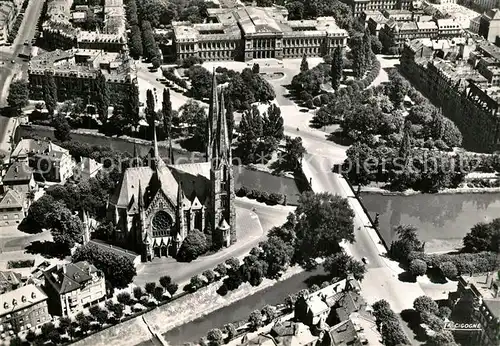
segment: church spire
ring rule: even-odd
[[[216,130],[218,111],[218,89],[217,84],[216,71],[214,67],[212,77],[212,85],[209,111],[207,125],[207,135],[208,139],[206,155],[207,162],[211,161],[213,148],[213,143],[215,135],[214,132]]]
[[[175,164],[174,159],[174,155],[172,147],[172,141],[170,137],[169,140],[169,161],[171,165]]]
[[[185,196],[182,188],[182,183],[181,181],[178,185],[177,200],[177,207],[180,208],[182,207],[182,204]]]
[[[153,145],[152,152],[150,152],[149,158],[150,162],[149,163],[151,168],[154,169],[161,168],[159,167],[165,166],[165,164],[161,158],[159,154],[159,151],[157,137],[156,124],[156,120],[153,124]]]
[[[142,188],[141,183],[139,180],[138,195],[137,199],[138,198],[137,202],[139,213],[141,213],[143,208],[143,201]]]

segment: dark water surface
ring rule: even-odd
[[[455,240],[462,239],[472,226],[479,222],[488,222],[495,218],[500,217],[500,193],[486,193],[484,194],[441,194],[437,195],[423,194],[408,196],[386,196],[375,194],[362,194],[362,202],[372,216],[379,212],[380,232],[388,245],[395,238],[394,227],[403,224],[411,224],[419,228],[419,236],[422,241],[445,240]]]

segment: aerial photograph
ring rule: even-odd
[[[500,346],[500,0],[0,0],[0,346],[364,346]]]

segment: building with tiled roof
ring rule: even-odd
[[[144,262],[156,257],[175,255],[189,232],[195,229],[208,234],[214,247],[226,247],[236,242],[235,208],[234,203],[235,194],[230,142],[226,122],[223,92],[219,91],[214,73],[209,119],[208,138],[206,162],[195,164],[166,164],[159,156],[155,129],[152,149],[142,164],[137,164],[125,170],[115,192],[109,199],[109,218],[117,227],[115,242],[136,251],[141,255]]]
[[[299,323],[291,321],[277,321],[269,332],[253,335],[249,333],[239,343],[236,339],[228,345],[235,346],[239,345],[246,346],[252,346],[256,345],[263,346],[313,346],[318,345],[318,337],[311,332],[310,328],[302,323]]]
[[[11,336],[21,331],[25,331],[29,329],[37,327],[51,320],[51,317],[48,312],[47,297],[45,293],[37,286],[30,284],[2,294],[0,296],[0,332],[3,336],[7,335]]]
[[[10,225],[19,224],[25,216],[27,212],[26,198],[20,194],[15,190],[8,190],[0,200],[0,224],[5,226]]]
[[[21,139],[12,153],[10,158],[12,162],[23,162],[28,164],[33,170],[35,180],[41,182],[55,182],[64,184],[66,180],[72,176],[75,164],[68,150],[61,147],[53,143],[49,140]]]
[[[32,58],[29,64],[28,73],[30,88],[30,99],[43,100],[43,84],[48,75],[53,75],[57,89],[59,101],[71,100],[77,97],[90,101],[94,100],[99,89],[96,82],[102,74],[107,84],[111,102],[121,104],[128,98],[131,88],[137,84],[137,72],[135,62],[125,53],[116,53],[93,49],[70,49],[65,51],[59,50],[44,53]]]
[[[53,314],[64,316],[73,316],[87,307],[105,299],[106,292],[105,279],[104,274],[94,266],[85,261],[54,266],[44,272],[45,282],[44,289],[49,299],[49,307]]]
[[[485,12],[481,16],[479,26],[479,30],[478,34],[483,37],[490,42],[496,42],[497,38],[500,34],[500,9],[496,8],[495,9],[491,9]]]
[[[196,56],[206,60],[237,60],[246,61],[259,58],[274,58],[278,59],[307,56],[323,56],[332,52],[335,47],[346,47],[348,35],[346,31],[338,27],[333,17],[320,17],[314,20],[288,20],[288,12],[283,6],[265,7],[259,7],[245,6],[232,8],[213,8],[207,9],[208,15],[207,23],[195,24],[188,22],[173,22],[173,50],[177,59],[185,59],[189,57]]]
[[[23,281],[22,280],[22,275],[18,273],[11,271],[0,271],[0,294],[17,289],[18,288],[22,285]]]

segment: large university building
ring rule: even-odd
[[[347,45],[348,32],[339,28],[333,17],[320,17],[314,20],[288,20],[288,11],[283,7],[274,7],[265,7],[214,8],[208,10],[208,23],[198,24],[187,22],[173,22],[173,48],[176,58],[181,60],[193,56],[206,60],[236,60],[245,61],[262,58],[295,58],[305,56],[323,56],[332,52],[335,47]]]
[[[226,121],[223,92],[218,90],[214,74],[208,125],[207,162],[191,164],[167,165],[159,156],[155,130],[153,147],[146,159],[147,164],[137,165],[126,170],[115,193],[110,199],[109,217],[117,227],[116,242],[129,247],[141,254],[143,261],[150,261],[153,257],[175,256],[180,246],[190,231],[196,229],[205,233],[215,247],[226,247],[236,242],[235,208],[234,201],[235,197],[231,150]]]

